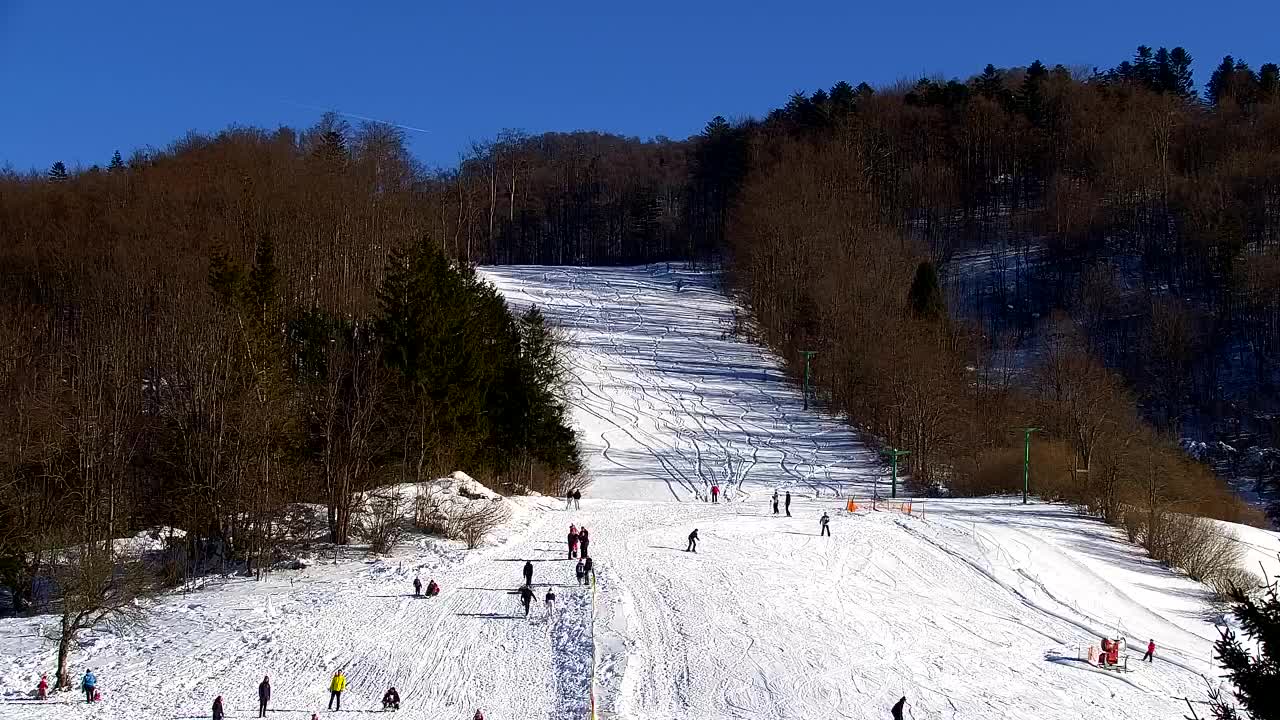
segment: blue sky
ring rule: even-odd
[[[1229,4],[1132,1],[1040,3],[1033,0],[963,3],[929,0],[907,3],[703,1],[630,3],[484,0],[462,3],[428,0],[409,2],[177,1],[0,0],[0,164],[24,170],[62,160],[70,166],[107,162],[113,150],[166,145],[191,130],[211,132],[233,124],[310,126],[325,107],[429,130],[409,133],[411,150],[428,165],[452,166],[469,143],[510,127],[531,131],[595,129],[640,136],[685,137],[698,131],[712,115],[761,115],[796,90],[811,91],[842,79],[882,84],[921,75],[968,76],[990,61],[1000,66],[1025,65],[1037,57],[1050,64],[1111,66],[1128,57],[1139,43],[1186,47],[1193,56],[1198,89],[1224,53],[1244,58],[1254,67],[1280,58],[1275,29],[1280,10],[1258,0]]]

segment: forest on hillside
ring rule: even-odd
[[[903,450],[916,493],[1019,491],[1024,427],[1034,427],[1032,489],[1123,525],[1155,553],[1182,511],[1253,522],[1259,520],[1213,472],[1250,479],[1263,496],[1280,493],[1277,354],[1280,334],[1280,72],[1226,57],[1198,87],[1186,51],[1140,47],[1132,59],[1088,74],[1040,63],[880,88],[846,83],[794,96],[764,117],[731,123],[717,116],[694,138],[642,140],[595,132],[528,134],[513,130],[475,145],[457,168],[427,169],[414,162],[396,128],[370,123],[355,128],[330,114],[309,130],[234,128],[83,168],[0,174],[0,360],[8,403],[0,414],[0,575],[19,588],[51,546],[107,538],[157,521],[187,530],[193,563],[213,552],[266,562],[289,501],[325,502],[331,539],[345,543],[352,531],[349,491],[465,468],[500,487],[558,492],[580,479],[575,440],[566,424],[556,334],[535,311],[517,318],[471,268],[482,263],[625,264],[678,260],[716,264],[752,320],[742,328],[798,369],[799,350],[817,350],[813,368],[820,401],[882,446]],[[1177,443],[1182,436],[1225,441],[1213,467],[1192,459]]]
[[[446,256],[416,191],[417,173],[398,136],[377,125],[355,130],[326,121],[306,132],[233,130],[212,138],[190,136],[164,151],[113,158],[105,169],[0,179],[0,375],[5,403],[0,409],[0,580],[17,609],[36,599],[36,579],[71,569],[56,561],[65,547],[83,548],[78,574],[58,577],[63,586],[85,585],[94,608],[107,602],[92,575],[117,539],[156,525],[174,528],[164,579],[176,583],[208,570],[261,572],[282,560],[280,545],[312,537],[292,513],[300,502],[324,507],[323,530],[333,544],[383,544],[405,509],[374,494],[381,486],[426,481],[462,469],[501,491],[560,494],[581,480],[576,436],[568,424],[559,336],[535,307],[517,316],[471,266]]]

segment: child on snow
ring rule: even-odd
[[[567,539],[568,545],[568,558],[573,560],[577,555],[577,548],[579,540],[579,535],[577,529],[574,525],[571,525],[569,531]]]
[[[392,685],[386,692],[382,700],[382,706],[384,710],[391,709],[398,710],[400,707],[400,697],[396,689]]]
[[[821,528],[820,532],[820,536],[830,536],[829,521],[831,520],[825,511],[820,519],[820,524]]]
[[[47,699],[47,694],[48,686],[47,675],[42,675],[41,679],[37,687],[37,698],[42,701]]]
[[[97,680],[95,674],[90,670],[86,670],[82,680],[82,689],[85,693],[86,701],[90,703],[94,702],[96,695],[96,684]]]
[[[551,587],[548,587],[544,600],[545,610],[548,616],[554,611],[554,604],[556,597],[554,591]]]
[[[585,569],[583,560],[580,558],[575,568],[575,574],[579,584],[585,584]]]
[[[1150,639],[1148,645],[1147,650],[1142,659],[1148,662],[1153,662],[1153,655],[1156,648],[1155,644],[1154,639]]]
[[[429,583],[427,588],[426,595],[428,597],[433,597],[437,596],[440,592],[440,587],[433,578]]]

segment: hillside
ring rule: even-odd
[[[271,718],[336,718],[373,711],[385,686],[395,684],[406,703],[397,718],[468,718],[481,707],[489,720],[587,717],[593,692],[600,717],[654,720],[685,718],[885,718],[897,697],[908,696],[908,718],[1171,718],[1186,710],[1182,697],[1203,698],[1215,617],[1204,588],[1157,565],[1111,528],[1062,506],[997,499],[929,501],[912,512],[843,511],[845,496],[866,497],[888,478],[872,453],[840,423],[803,409],[803,400],[765,352],[732,338],[733,308],[704,274],[655,267],[620,269],[509,267],[484,270],[515,306],[533,302],[569,332],[572,414],[594,482],[575,511],[550,498],[513,499],[515,518],[474,552],[445,541],[415,539],[385,559],[321,559],[303,571],[275,573],[262,582],[220,580],[158,602],[149,628],[133,635],[97,632],[77,655],[74,668],[93,667],[102,679],[104,702],[89,707],[68,693],[42,705],[26,699],[53,652],[37,635],[51,617],[0,620],[0,714],[9,719],[205,717],[215,694],[225,696],[229,717],[250,717],[256,682],[269,673],[276,691]],[[1088,667],[1076,657],[1102,634],[1126,636],[1134,654],[1151,637],[1159,644],[1156,661],[1121,674]],[[598,580],[595,596],[576,584],[564,547],[569,523],[590,527]],[[524,559],[533,560],[538,593],[553,585],[560,599],[548,622],[539,606],[526,623],[513,594]],[[325,712],[327,677],[340,666],[351,678],[342,712]],[[1280,535],[1236,527],[1260,558],[1280,551]],[[440,598],[414,600],[409,584],[416,572],[441,582]],[[792,517],[772,517],[768,499],[775,489],[793,491]],[[731,488],[719,505],[704,501],[713,480]],[[832,515],[832,538],[818,537],[817,517]],[[693,527],[702,539],[697,554],[683,552]]]

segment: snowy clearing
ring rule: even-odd
[[[47,617],[0,620],[0,716],[7,718],[204,718],[220,693],[232,718],[256,716],[255,687],[265,673],[273,678],[272,718],[355,717],[376,709],[385,687],[395,684],[404,702],[398,717],[467,720],[481,707],[489,720],[587,718],[593,689],[600,717],[631,720],[774,718],[887,718],[893,701],[906,694],[910,718],[1175,718],[1186,713],[1182,697],[1203,700],[1216,616],[1203,587],[1156,564],[1107,526],[1060,506],[1001,499],[930,501],[912,512],[844,511],[844,496],[866,497],[888,478],[872,453],[838,422],[803,410],[800,395],[761,349],[728,338],[733,308],[704,275],[656,268],[491,268],[484,271],[516,305],[534,302],[571,333],[571,400],[594,481],[578,511],[553,498],[512,498],[513,517],[483,548],[465,552],[458,543],[416,537],[388,558],[319,561],[303,571],[276,573],[264,581],[224,580],[158,602],[149,627],[140,634],[95,633],[73,660],[73,669],[96,668],[104,699],[91,707],[69,692],[42,704],[28,699],[42,671],[52,670],[53,645],[37,636]],[[590,528],[598,582],[595,597],[576,583],[565,540],[570,522]],[[1103,634],[1128,638],[1130,673],[1097,669],[1076,658]],[[533,560],[538,599],[527,621],[514,595],[524,560]],[[1280,552],[1280,535],[1235,527],[1254,560]],[[327,678],[340,667],[350,678],[341,713],[325,711]],[[442,585],[438,599],[414,599],[411,584],[414,574]],[[792,489],[791,517],[772,515],[773,489]],[[1159,645],[1154,664],[1138,661],[1149,637]],[[549,618],[540,601],[549,584],[559,596]],[[728,489],[719,505],[705,501],[712,481]],[[818,516],[831,514],[832,538],[818,536]],[[698,553],[686,552],[686,535],[699,529]]]

